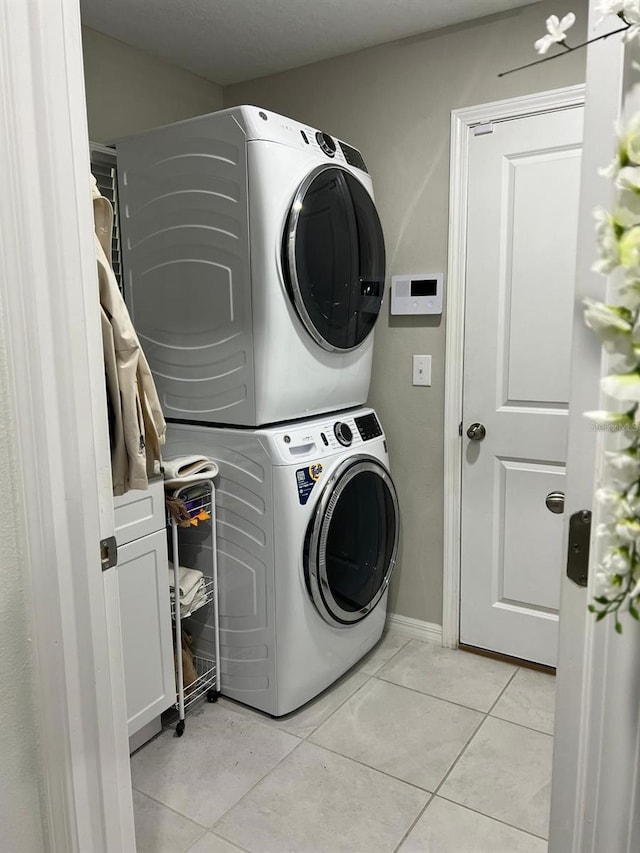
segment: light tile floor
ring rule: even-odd
[[[276,720],[223,698],[215,705],[203,704],[188,717],[185,734],[180,740],[168,729],[131,757],[138,853],[397,853],[544,853],[547,848],[554,700],[553,676],[417,640],[393,628],[363,661],[325,693],[299,711]]]

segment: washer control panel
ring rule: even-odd
[[[346,447],[351,446],[353,439],[353,432],[349,425],[345,422],[339,421],[334,426],[334,433],[340,444]]]
[[[347,448],[355,448],[367,442],[383,436],[383,431],[375,413],[371,410],[365,410],[362,414],[358,413],[351,415],[345,413],[337,420],[335,415],[309,422],[302,426],[296,426],[295,422],[271,433],[271,441],[275,443],[278,455],[285,464],[298,460],[317,459],[334,454]]]
[[[355,424],[360,435],[363,441],[371,440],[382,435],[382,429],[375,413],[373,411],[369,414],[354,418]]]

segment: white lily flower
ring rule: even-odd
[[[596,538],[602,539],[611,537],[613,534],[613,528],[610,524],[606,523],[599,523],[596,528]]]
[[[551,45],[555,43],[562,43],[566,38],[566,32],[575,22],[576,18],[574,12],[568,12],[561,20],[555,15],[550,16],[546,21],[547,34],[536,41],[534,46],[538,54],[542,55],[546,53]]]
[[[620,150],[618,155],[620,160],[621,167],[627,166],[630,163],[640,164],[640,114],[634,114],[625,127],[617,126]]]
[[[620,541],[628,543],[636,543],[640,538],[640,520],[634,517],[622,518],[617,521],[615,525],[615,534]]]
[[[625,269],[630,270],[635,274],[640,272],[640,226],[636,225],[623,232],[618,241],[619,262]]]
[[[611,477],[609,481],[612,487],[624,492],[640,480],[640,461],[637,456],[633,451],[625,450],[615,452],[606,452],[605,455],[611,473]]]
[[[607,351],[624,357],[622,371],[627,365],[630,370],[635,364],[632,342],[632,312],[623,306],[609,305],[586,298],[584,302],[585,310],[584,316],[586,325],[596,333]]]
[[[625,412],[615,412],[601,410],[585,412],[584,416],[588,419],[598,424],[605,426],[616,426],[621,428],[630,427],[634,424],[633,419]]]
[[[618,491],[610,487],[601,487],[595,491],[595,498],[601,506],[607,509],[614,510],[623,502],[623,495]]]
[[[602,568],[609,573],[620,576],[627,575],[631,569],[631,563],[628,554],[625,549],[615,548],[608,552],[602,560]]]
[[[615,221],[611,215],[603,207],[596,207],[592,213],[596,222],[596,241],[600,254],[600,260],[595,262],[592,267],[593,271],[607,275],[620,265],[620,253]]]
[[[596,592],[597,596],[603,596],[609,599],[613,597],[619,593],[619,589],[621,585],[621,581],[614,575],[600,569],[596,573]]]
[[[640,372],[636,370],[627,373],[617,374],[613,374],[603,377],[600,382],[603,392],[614,399],[632,402],[640,402]]]

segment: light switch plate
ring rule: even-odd
[[[413,380],[412,384],[415,386],[431,386],[431,355],[417,355],[413,354]]]

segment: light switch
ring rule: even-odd
[[[431,386],[431,355],[417,355],[413,354],[413,386]]]

